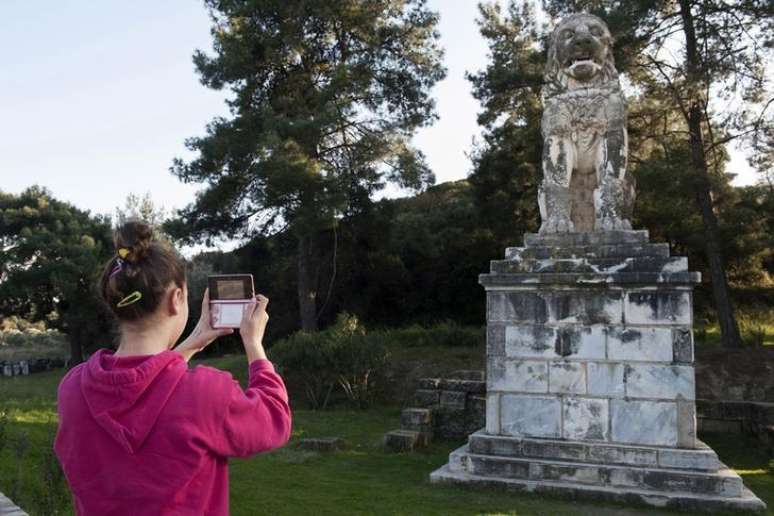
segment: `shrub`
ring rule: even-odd
[[[283,374],[292,376],[300,379],[304,386],[306,397],[313,409],[327,408],[331,393],[335,385],[335,375],[331,368],[329,359],[326,352],[326,335],[322,333],[311,333],[300,331],[285,339],[276,343],[269,352],[273,361],[281,368]]]
[[[741,336],[744,344],[751,347],[760,347],[764,345],[767,336],[766,327],[764,323],[759,318],[752,314],[741,314],[737,316]]]
[[[13,315],[0,319],[0,331],[38,332],[39,333],[45,331],[45,321],[38,321],[34,323],[30,322],[23,318]]]
[[[356,407],[363,408],[368,407],[373,399],[375,379],[387,363],[388,353],[384,335],[379,333],[367,334],[356,318],[347,314],[341,314],[333,328],[329,332],[327,350],[332,369],[335,373],[337,382],[344,392],[348,400]]]
[[[341,388],[348,401],[358,408],[363,408],[369,405],[372,400],[376,378],[387,362],[388,354],[384,335],[378,333],[368,334],[355,317],[345,313],[339,315],[335,324],[328,329],[315,333],[298,332],[274,345],[270,351],[272,358],[286,375],[291,375],[303,383],[307,399],[314,410],[327,407],[336,384]]]
[[[412,347],[439,346],[444,347],[476,347],[485,344],[485,327],[462,326],[452,322],[447,321],[428,327],[414,325],[404,328],[387,330],[383,332],[392,343],[399,346]]]
[[[8,359],[14,361],[37,358],[60,358],[68,355],[68,345],[66,335],[55,330],[49,330],[41,331],[36,328],[28,328],[24,332],[15,329],[0,331],[0,360]]]

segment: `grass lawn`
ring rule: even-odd
[[[381,406],[365,411],[339,409],[320,412],[298,409],[294,411],[294,429],[292,441],[286,448],[250,459],[231,461],[231,511],[233,515],[364,514],[446,515],[508,514],[524,515],[531,514],[559,515],[564,514],[602,515],[659,514],[646,508],[624,508],[614,505],[596,505],[557,500],[537,496],[430,485],[427,479],[430,472],[446,462],[449,452],[461,442],[437,442],[427,449],[416,453],[390,454],[381,451],[379,444],[383,433],[399,426],[400,407]],[[0,489],[31,514],[52,514],[55,507],[65,507],[59,514],[71,514],[69,507],[56,498],[56,483],[50,472],[50,445],[56,425],[55,390],[63,371],[53,371],[26,377],[0,378],[0,404],[9,414],[4,447],[0,451]],[[774,475],[768,472],[767,458],[749,437],[741,436],[705,435],[704,440],[716,449],[723,460],[741,473],[746,484],[774,508]],[[334,452],[315,452],[300,450],[295,446],[299,437],[336,436],[345,438],[350,443],[346,449]],[[245,359],[239,356],[202,361],[207,364],[233,370],[240,381],[246,377]],[[26,433],[27,448],[18,436]],[[21,461],[15,458],[23,450]]]

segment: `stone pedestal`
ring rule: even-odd
[[[468,444],[452,453],[448,464],[431,474],[431,481],[505,486],[512,489],[590,496],[696,510],[763,509],[766,505],[742,485],[741,478],[719,461],[715,453],[696,438],[695,393],[692,330],[692,287],[700,281],[699,273],[688,271],[686,258],[669,256],[668,245],[649,243],[647,231],[612,231],[525,236],[525,247],[506,249],[506,259],[491,262],[491,273],[481,275],[480,282],[487,290],[487,408],[485,429],[470,435]]]

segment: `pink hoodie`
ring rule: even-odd
[[[189,369],[181,355],[170,350],[155,355],[116,357],[111,351],[102,349],[86,362],[72,369],[61,381],[58,392],[59,426],[54,447],[73,494],[76,511],[79,515],[129,515],[144,514],[185,515],[228,515],[228,456],[244,457],[281,446],[290,438],[291,417],[285,385],[268,360],[256,360],[249,365],[249,387],[244,391],[230,374],[210,367],[199,366]]]

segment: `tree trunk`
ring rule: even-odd
[[[741,344],[738,326],[734,314],[721,252],[717,218],[714,211],[711,193],[711,185],[703,140],[702,127],[705,100],[700,96],[701,64],[697,49],[697,44],[694,23],[689,0],[679,0],[681,15],[686,41],[686,61],[689,86],[693,91],[688,101],[687,123],[690,135],[691,158],[693,171],[693,183],[703,222],[705,242],[705,250],[710,271],[710,277],[723,346],[727,348],[739,348]]]
[[[312,271],[313,266],[312,257],[313,238],[311,234],[299,237],[298,248],[298,285],[297,292],[299,304],[301,324],[301,329],[305,331],[317,331],[317,326],[316,287]]]
[[[70,346],[70,360],[69,367],[71,368],[83,362],[83,348],[81,340],[81,334],[78,328],[73,328],[71,327],[68,335],[68,339]]]

